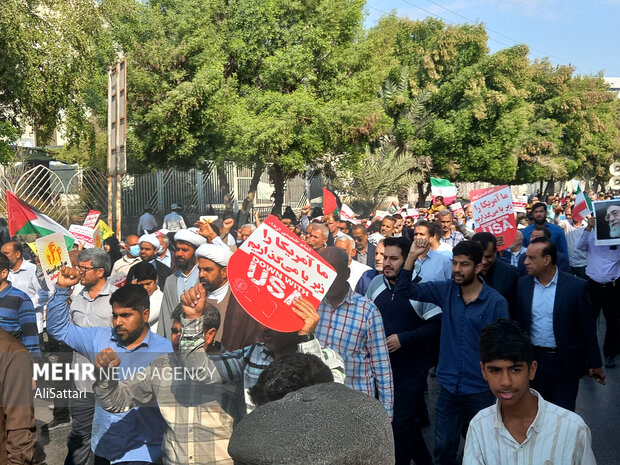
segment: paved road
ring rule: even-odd
[[[587,378],[582,379],[577,402],[577,413],[582,416],[591,429],[593,448],[598,465],[618,465],[620,456],[620,355],[616,358],[619,364],[617,368],[607,370],[607,386],[602,386]],[[70,428],[66,426],[47,433],[42,432],[40,426],[52,419],[51,411],[46,407],[49,403],[37,398],[35,405],[35,410],[41,450],[48,465],[62,465],[66,454],[66,438]],[[437,396],[438,386],[435,378],[429,378],[429,394],[427,400],[429,406],[434,405]],[[428,447],[432,447],[433,437],[432,426],[425,429],[424,433]],[[599,327],[599,341],[603,341],[604,327],[604,322]],[[433,414],[431,407],[431,423]]]

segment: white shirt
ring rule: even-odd
[[[376,246],[381,240],[385,238],[385,237],[378,232],[376,232],[371,234],[370,234],[368,238],[368,242]]]
[[[448,257],[451,261],[453,257],[453,253],[452,251],[453,247],[446,243],[442,242],[441,241],[437,249],[435,250],[434,251]]]
[[[352,290],[355,291],[356,286],[359,280],[363,274],[372,268],[355,260],[352,260],[349,266],[350,270],[350,276],[347,280]]]
[[[163,296],[163,293],[158,287],[154,292],[149,298],[150,302],[149,312],[149,323],[150,329],[153,333],[157,332],[158,323]]]
[[[40,333],[44,330],[43,317],[43,307],[46,305],[49,298],[48,292],[42,288],[36,275],[37,269],[36,265],[26,260],[22,259],[22,263],[17,271],[9,270],[8,280],[11,282],[12,286],[27,294],[30,298],[36,313],[38,332]]]
[[[503,423],[499,402],[480,411],[471,421],[467,435],[462,465],[496,465],[500,464],[521,465],[597,465],[591,446],[591,437],[590,430],[579,415],[546,401],[534,389],[529,390],[538,398],[538,412],[526,434],[526,438],[521,445],[511,435]]]
[[[123,257],[119,259],[114,263],[112,268],[111,275],[122,273],[122,274],[127,275],[130,268],[139,261],[142,259],[138,257],[123,256]]]
[[[222,302],[226,296],[228,292],[229,288],[229,284],[228,282],[222,286],[211,293],[208,293],[207,298],[213,300],[215,300],[218,304]]]

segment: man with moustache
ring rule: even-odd
[[[160,241],[155,234],[145,234],[139,238],[140,256],[141,260],[151,263],[155,268],[157,272],[159,285],[164,286],[166,280],[172,273],[171,269],[162,262],[157,260],[158,253],[161,247]],[[134,274],[131,268],[130,268],[128,273],[126,282],[132,282],[135,278]]]
[[[421,283],[411,279],[417,259],[429,250],[428,239],[416,238],[397,280],[394,292],[407,298],[435,304],[442,309],[442,319],[439,362],[437,368],[437,379],[441,387],[435,410],[435,439],[434,458],[436,465],[455,464],[461,434],[468,423],[478,411],[492,404],[494,397],[480,371],[480,357],[478,351],[478,341],[481,330],[488,324],[500,318],[509,318],[508,305],[505,299],[478,276],[482,269],[482,249],[479,244],[469,241],[458,242],[453,250],[452,270],[453,280]]]
[[[354,260],[375,269],[375,256],[376,246],[368,242],[368,229],[362,224],[352,226],[352,233],[355,244],[356,254],[355,252]]]
[[[329,237],[329,229],[325,224],[313,222],[309,224],[306,230],[306,243],[313,248],[317,252],[325,248]]]
[[[175,233],[177,271],[170,276],[163,287],[163,297],[157,330],[157,334],[170,339],[171,337],[172,313],[180,302],[180,297],[183,292],[197,284],[199,279],[199,273],[194,255],[197,248],[208,241],[193,229],[182,229]]]
[[[547,205],[542,202],[537,202],[532,207],[531,211],[534,223],[522,229],[523,237],[523,246],[527,247],[530,241],[530,237],[536,226],[543,226],[549,230],[551,240],[556,246],[558,251],[566,257],[568,256],[567,244],[564,231],[561,227],[546,220],[547,216]]]

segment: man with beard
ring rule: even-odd
[[[199,279],[199,273],[196,265],[195,252],[198,247],[206,242],[205,238],[193,230],[189,229],[181,229],[175,234],[177,271],[167,279],[163,289],[164,296],[163,297],[157,330],[157,334],[170,339],[171,335],[172,313],[180,302],[180,297],[183,292],[197,284]]]
[[[527,248],[529,244],[531,234],[537,225],[546,227],[551,233],[550,239],[556,246],[559,252],[568,258],[568,253],[567,244],[564,231],[561,227],[546,220],[547,216],[547,205],[542,202],[538,202],[533,205],[531,212],[534,222],[522,230],[523,236],[523,246]]]
[[[228,281],[228,261],[232,255],[231,251],[213,244],[202,244],[196,251],[196,256],[199,273],[199,280],[207,294],[206,301],[217,308],[221,316],[221,324],[214,340],[221,342],[224,349],[230,351],[239,349],[257,342],[262,330],[262,325],[252,318],[242,307],[232,293]]]
[[[606,214],[604,218],[608,223],[609,227],[609,238],[620,238],[620,205],[612,205],[607,208]]]
[[[145,367],[160,354],[172,352],[171,342],[149,331],[149,297],[147,291],[141,286],[129,284],[113,292],[108,299],[112,287],[104,279],[110,265],[108,255],[102,249],[86,249],[80,254],[79,269],[62,267],[54,294],[48,306],[47,330],[55,338],[93,362],[97,353],[109,347],[122,354],[124,364],[135,370]],[[107,413],[94,402],[91,385],[90,394],[80,399],[82,403],[76,411],[72,398],[71,411],[74,420],[72,432],[68,440],[69,453],[66,463],[77,464],[88,464],[94,451],[96,463],[157,462],[161,455],[161,441],[164,430],[163,419],[156,408],[140,407],[116,414]],[[81,293],[73,297],[70,319],[68,302],[72,287],[81,281],[85,288]],[[98,252],[103,254],[107,263],[99,263]],[[144,432],[145,424],[149,426],[150,431]],[[124,379],[125,372],[118,375]],[[76,379],[76,389],[80,388]]]
[[[500,318],[509,318],[508,305],[505,299],[478,276],[482,268],[482,248],[477,242],[461,241],[454,247],[452,266],[453,279],[448,281],[423,283],[412,280],[412,273],[417,259],[429,250],[428,240],[418,237],[414,242],[398,277],[394,293],[410,299],[432,303],[442,308],[442,320],[439,362],[437,368],[437,379],[441,387],[435,409],[435,436],[434,459],[437,465],[455,464],[460,437],[468,423],[478,411],[491,405],[494,401],[494,397],[480,371],[480,357],[478,351],[478,341],[481,330],[488,324]]]
[[[155,234],[145,234],[139,238],[140,253],[139,253],[141,260],[151,263],[155,268],[157,272],[159,285],[163,287],[167,278],[172,274],[171,268],[156,259],[161,248],[160,242],[158,238]],[[126,282],[132,283],[135,278],[134,273],[131,267],[127,274],[127,278]]]

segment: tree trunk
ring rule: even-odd
[[[275,189],[274,194],[274,204],[272,212],[281,214],[284,201],[284,197],[285,179],[284,173],[281,167],[277,164],[273,164],[270,170],[270,176]]]
[[[408,204],[408,197],[409,189],[410,188],[406,187],[401,189],[398,193],[398,206],[401,207],[406,204]]]
[[[418,195],[418,198],[416,204],[416,208],[422,208],[424,207],[426,198],[427,198],[431,191],[430,183],[427,183],[426,189],[424,189],[425,182],[424,181],[416,183]]]
[[[262,162],[258,162],[255,166],[247,195],[243,201],[241,210],[239,211],[238,220],[239,227],[243,224],[252,222],[251,219],[251,210],[253,206],[257,191],[257,187],[264,169],[264,165]]]
[[[223,196],[224,200],[224,210],[229,211],[233,210],[233,202],[231,189],[227,174],[224,166],[217,164],[216,170],[218,178],[220,185],[220,191]],[[233,169],[236,169],[236,166],[233,166]]]

